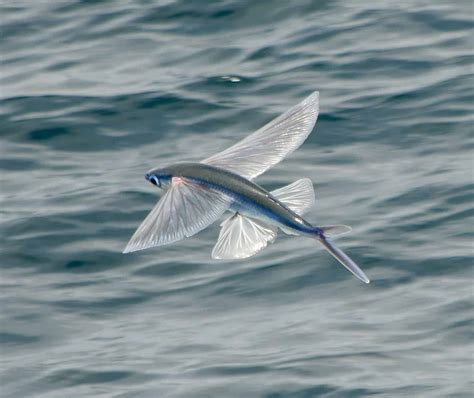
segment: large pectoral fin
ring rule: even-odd
[[[184,178],[174,178],[171,187],[160,200],[138,228],[125,248],[124,253],[145,249],[151,247],[172,243],[193,235],[202,230],[217,220],[229,207],[230,199],[221,193],[198,184]]]
[[[317,119],[319,110],[319,92],[314,92],[304,100],[242,140],[225,150],[202,161],[204,163],[223,168],[250,179],[255,178],[279,162],[302,144],[313,129]]]

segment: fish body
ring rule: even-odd
[[[312,235],[320,233],[320,229],[313,226],[266,190],[259,185],[241,176],[230,171],[206,164],[188,162],[190,163],[181,163],[169,166],[163,169],[150,170],[145,177],[148,179],[152,176],[169,176],[169,178],[184,178],[195,183],[200,185],[205,189],[212,189],[221,192],[231,199],[230,208],[236,212],[268,222],[287,230],[291,230],[296,234]]]
[[[224,260],[243,259],[254,255],[274,241],[279,230],[291,235],[302,235],[316,240],[334,257],[360,280],[369,284],[369,279],[354,261],[332,243],[332,237],[349,232],[351,228],[344,225],[314,226],[302,217],[314,203],[314,192],[311,180],[304,178],[270,192],[253,181],[258,176],[276,164],[301,145],[313,129],[319,112],[319,93],[315,92],[304,100],[247,137],[227,149],[199,162],[186,162],[152,169],[146,173],[145,178],[159,188],[163,189],[165,193],[135,232],[126,247],[124,253],[172,243],[195,234],[212,224],[230,210],[232,215],[222,222],[218,239],[212,252],[212,258]]]

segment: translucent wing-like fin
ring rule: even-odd
[[[172,243],[193,235],[207,227],[219,218],[229,207],[230,199],[217,191],[207,188],[183,178],[173,179],[171,187],[165,194],[141,224],[125,248],[124,253],[145,249],[151,247]]]
[[[302,215],[314,205],[315,199],[314,191],[312,181],[306,177],[302,179],[298,180],[291,184],[278,189],[271,192],[273,196],[282,202],[297,214]]]
[[[315,92],[304,100],[241,141],[235,144],[226,150],[204,160],[203,163],[223,168],[250,179],[255,178],[279,162],[303,143],[312,130],[317,120],[319,109],[319,93]]]
[[[243,216],[236,212],[233,216],[224,221],[221,225],[222,226],[218,240],[212,252],[212,258],[217,259],[237,259],[246,258],[252,256],[262,249],[266,247],[268,243],[273,241],[277,234],[277,229],[264,224],[259,221]]]
[[[329,225],[325,226],[319,227],[323,232],[325,236],[331,238],[346,234],[351,232],[352,230],[353,229],[349,226],[345,225]]]

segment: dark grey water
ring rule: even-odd
[[[473,356],[473,210],[472,106],[473,102],[472,2],[398,1],[373,2],[357,1],[109,1],[4,2],[1,12],[1,290],[1,397],[369,397],[462,397],[471,395]],[[182,243],[128,255],[120,254],[131,235],[158,198],[156,190],[142,178],[149,168],[181,160],[198,160],[227,147],[315,90],[321,92],[321,114],[315,130],[301,149],[257,181],[270,190],[305,176],[314,180],[318,202],[307,218],[317,224],[345,223],[354,226],[353,233],[337,241],[371,276],[371,285],[361,284],[311,241],[283,236],[256,257],[236,263],[211,262],[210,253],[218,232],[216,226]]]

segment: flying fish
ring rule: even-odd
[[[254,182],[255,178],[278,163],[302,144],[314,128],[319,112],[319,92],[314,92],[301,102],[231,147],[200,162],[187,162],[151,169],[144,177],[151,183],[166,192],[135,232],[125,248],[124,253],[172,243],[194,235],[214,223],[227,212],[231,212],[230,216],[222,222],[219,237],[212,251],[212,258],[228,260],[249,258],[275,240],[278,230],[291,235],[298,235],[314,239],[361,281],[369,283],[369,279],[356,263],[332,242],[333,237],[350,232],[352,228],[343,225],[315,226],[303,217],[315,202],[313,185],[310,179],[304,178],[296,181],[291,184],[270,192]]]

